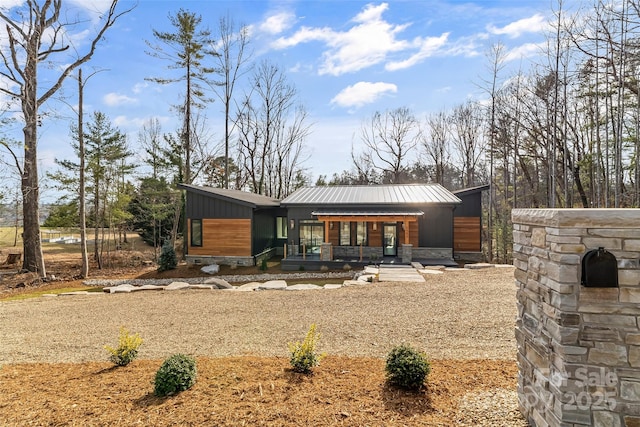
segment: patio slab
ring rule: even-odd
[[[379,282],[412,282],[425,283],[426,281],[424,277],[414,268],[410,266],[402,266],[398,265],[394,266],[390,266],[380,265],[378,279]]]

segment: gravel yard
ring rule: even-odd
[[[321,336],[321,351],[333,355],[385,357],[393,345],[406,342],[422,348],[434,359],[498,359],[515,360],[514,322],[516,313],[512,268],[489,268],[478,270],[448,271],[441,275],[426,275],[426,284],[398,283],[377,283],[331,290],[234,292],[217,290],[153,291],[128,294],[100,294],[81,296],[61,296],[0,303],[0,336],[4,337],[0,351],[0,364],[27,362],[81,362],[106,360],[104,344],[115,345],[120,325],[139,333],[145,339],[139,355],[144,359],[159,359],[176,352],[212,357],[245,355],[287,356],[287,342],[302,339],[310,324],[316,322]]]

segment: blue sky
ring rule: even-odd
[[[157,117],[165,133],[173,132],[180,125],[171,110],[181,87],[160,86],[144,78],[168,76],[167,63],[149,56],[145,40],[153,41],[152,30],[172,31],[168,17],[181,8],[200,14],[214,35],[219,19],[228,14],[236,23],[250,25],[252,37],[251,48],[255,62],[268,59],[281,67],[298,90],[300,101],[307,107],[312,132],[307,141],[309,160],[306,164],[314,182],[318,175],[349,170],[351,146],[360,147],[359,132],[362,122],[376,112],[408,106],[420,120],[428,114],[453,107],[469,99],[480,100],[485,97],[481,81],[490,77],[487,54],[491,45],[499,42],[505,45],[509,60],[503,73],[505,78],[519,69],[530,70],[532,62],[541,62],[549,20],[553,19],[553,2],[545,0],[405,1],[371,2],[351,0],[343,1],[202,1],[140,0],[133,11],[123,16],[106,35],[92,61],[83,67],[85,77],[93,69],[105,70],[90,78],[85,91],[85,112],[100,110],[109,116],[114,124],[127,134],[133,151],[137,151],[137,133],[144,120]],[[49,169],[55,158],[74,158],[69,143],[69,127],[76,101],[76,82],[69,78],[63,88],[64,102],[51,102],[44,107],[51,111],[41,128],[39,148],[43,171]],[[213,144],[220,142],[223,134],[220,101],[207,107],[209,133]],[[103,1],[72,0],[72,13],[92,19],[109,2]],[[84,48],[91,29],[91,20],[72,38],[79,51]],[[0,0],[0,7],[20,3],[22,0]],[[20,136],[20,126],[4,131]],[[134,3],[122,0],[121,9],[131,7]]]

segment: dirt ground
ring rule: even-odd
[[[515,292],[509,285],[511,271],[456,272],[444,279],[440,276],[427,277],[427,286],[346,288],[337,293],[252,293],[241,302],[235,293],[202,294],[185,292],[175,295],[99,295],[72,300],[62,297],[0,303],[0,313],[7,345],[27,350],[3,356],[0,368],[0,425],[119,426],[212,425],[325,426],[527,426],[517,410],[515,346],[512,334],[514,306],[506,310],[490,305],[498,299],[508,301]],[[384,375],[384,356],[392,343],[390,337],[416,342],[432,356],[432,371],[425,388],[416,394],[386,386]],[[153,379],[164,355],[181,349],[198,357],[198,380],[192,389],[164,400],[153,396]],[[81,286],[77,278],[80,263],[67,255],[48,259],[48,270],[56,278],[45,283],[25,274],[0,274],[0,297],[40,290]],[[328,354],[310,377],[290,372],[286,351],[286,339],[302,339],[308,322],[326,312],[327,320],[320,323],[322,351]],[[128,265],[135,257],[130,254],[107,270],[91,270],[91,278],[169,278],[201,276],[199,269],[182,265],[176,270],[159,274],[141,258],[138,265]],[[127,367],[116,368],[107,362],[102,345],[113,343],[122,322],[145,338],[140,358]],[[231,301],[235,305],[203,319],[200,304],[218,307]],[[283,325],[264,325],[277,317],[289,322],[304,324],[282,336]],[[425,301],[425,310],[403,308],[417,301]],[[392,319],[383,312],[387,307],[396,307]],[[440,301],[457,302],[453,307],[440,306]],[[200,332],[197,324],[204,323],[209,333]],[[376,305],[385,294],[393,298]],[[30,328],[29,318],[41,326]],[[406,326],[417,323],[423,328]]]

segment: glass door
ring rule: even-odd
[[[320,246],[324,239],[324,225],[322,222],[310,221],[300,221],[300,247],[301,252],[303,244],[307,254],[320,254]]]
[[[383,229],[383,256],[397,256],[397,224],[384,224]]]

